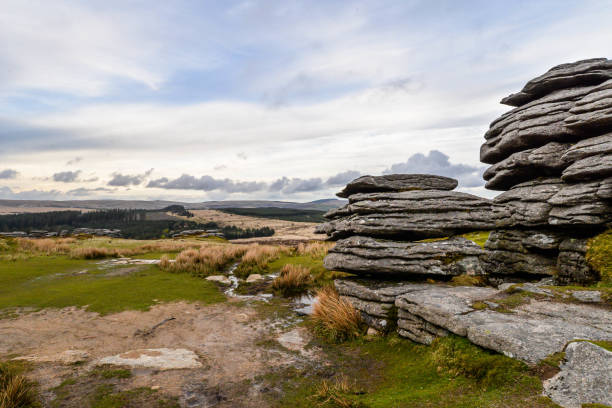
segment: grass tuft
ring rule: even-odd
[[[313,307],[313,313],[311,317],[314,327],[315,333],[331,341],[338,342],[357,338],[363,335],[365,327],[360,314],[347,300],[341,298],[333,286],[327,286],[320,289],[316,292],[317,300]]]
[[[0,363],[0,408],[35,408],[40,407],[36,390],[34,384],[22,375],[13,367],[6,363]]]
[[[275,291],[279,292],[284,296],[289,296],[304,292],[312,281],[311,272],[309,268],[304,266],[288,264],[281,269],[280,274],[272,283],[272,287]]]

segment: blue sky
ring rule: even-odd
[[[462,190],[489,197],[496,193],[484,191],[478,154],[484,132],[493,119],[507,109],[497,101],[554,65],[585,58],[609,57],[612,46],[612,3],[608,1],[185,1],[141,1],[3,0],[0,20],[0,198],[96,199],[103,198],[174,199],[197,201],[213,199],[277,199],[303,201],[332,196],[347,180],[360,174],[382,174],[394,171],[429,172],[458,177]]]

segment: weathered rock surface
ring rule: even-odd
[[[324,261],[324,266],[331,270],[348,271],[355,274],[382,275],[439,275],[443,276],[465,274],[483,274],[478,258],[485,253],[477,244],[464,238],[453,238],[445,240],[430,242],[401,242],[378,240],[368,237],[354,236],[347,239],[341,240],[329,252]]]
[[[612,133],[608,133],[606,134],[589,138],[581,141],[569,147],[562,157],[563,160],[570,163],[592,156],[599,155],[612,154]]]
[[[385,192],[397,192],[413,190],[452,190],[457,187],[457,180],[451,178],[440,176],[420,174],[391,174],[393,175],[373,176],[362,176],[350,182],[337,196],[344,198],[356,193]]]
[[[401,295],[397,298],[398,316],[414,315],[437,327],[467,338],[473,343],[499,352],[511,357],[533,364],[554,353],[562,350],[567,343],[576,339],[604,340],[612,338],[612,312],[589,305],[569,305],[561,303],[533,301],[520,307],[513,314],[501,313],[491,310],[476,310],[471,306],[475,302],[490,298],[498,294],[497,290],[489,288],[459,287],[445,287],[433,284],[430,288]]]
[[[338,209],[332,210],[325,215],[331,220],[319,229],[336,238],[340,238],[355,235],[364,235],[378,237],[397,237],[406,240],[442,237],[468,231],[493,229],[508,219],[504,209],[494,209],[490,200],[465,193],[444,191],[408,191],[395,193],[383,193],[355,194],[350,197],[348,204]]]
[[[587,245],[588,239],[578,239],[570,238],[562,241],[559,246],[559,254],[557,262],[557,267],[558,273],[557,278],[557,282],[561,284],[579,283],[580,284],[590,284],[596,282],[599,278],[599,274],[589,266],[586,260]]]
[[[554,377],[544,382],[544,394],[556,403],[567,408],[580,408],[585,404],[593,404],[612,405],[612,352],[589,342],[581,341],[570,343],[566,348],[564,361],[561,366],[561,371]]]
[[[25,356],[17,357],[13,360],[19,360],[32,362],[37,363],[44,363],[48,362],[57,363],[65,365],[71,365],[86,362],[90,357],[89,353],[83,350],[68,350],[52,355],[37,355],[37,354]]]
[[[493,231],[485,244],[486,251],[481,257],[482,266],[488,274],[497,275],[511,275],[515,274],[526,275],[555,275],[557,271],[557,263],[558,247],[564,238],[563,234],[549,230],[503,230]]]
[[[193,351],[184,349],[175,349],[161,348],[159,349],[151,349],[135,350],[114,356],[104,357],[97,362],[101,364],[121,365],[133,367],[142,367],[153,368],[161,370],[198,368],[203,365],[198,361],[197,355]]]
[[[600,84],[612,78],[612,62],[604,58],[596,58],[558,65],[552,68],[544,74],[528,82],[520,92],[511,95],[502,99],[501,103],[512,106],[520,106],[559,89],[569,88],[578,86],[593,85]]]
[[[494,199],[494,203],[500,205],[499,211],[507,211],[509,215],[507,221],[507,226],[522,226],[527,227],[546,226],[548,223],[549,214],[553,206],[548,200],[564,188],[564,184],[559,178],[548,178],[546,179],[539,179],[522,183],[501,194]]]
[[[563,171],[561,177],[563,181],[572,182],[598,179],[602,179],[607,177],[612,176],[612,153],[589,156],[576,161]]]
[[[565,125],[568,129],[587,132],[592,131],[600,132],[612,130],[612,80],[608,80],[600,85],[591,89],[587,95],[580,99],[570,111],[570,116],[564,119]]]
[[[525,150],[514,154],[488,168],[482,176],[487,182],[485,188],[493,190],[505,190],[513,186],[522,182],[532,180],[535,173],[540,177],[561,175],[562,170],[569,166],[568,162],[562,159],[562,155],[567,151],[570,145],[556,142],[551,142],[539,148]]]

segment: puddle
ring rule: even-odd
[[[304,315],[305,316],[313,314],[313,306],[317,301],[317,297],[309,294],[305,294],[298,297],[293,301],[293,310],[300,315]]]
[[[259,293],[255,295],[241,295],[234,293],[240,284],[240,279],[233,274],[240,263],[234,263],[230,268],[228,272],[228,277],[231,283],[229,288],[223,292],[228,296],[239,299],[253,299],[267,301],[274,296],[270,293]],[[266,276],[271,276],[270,274]]]
[[[117,266],[138,265],[153,265],[161,263],[159,259],[143,259],[121,258],[117,258],[113,259],[100,261],[96,263],[100,269],[112,268]]]

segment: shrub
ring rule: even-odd
[[[304,291],[312,281],[309,268],[299,265],[287,264],[281,269],[280,274],[273,282],[272,285],[273,289],[280,292],[285,296],[299,293]]]
[[[430,356],[431,362],[440,373],[445,373],[455,376],[464,376],[478,380],[486,387],[497,387],[511,381],[527,370],[527,366],[523,363],[501,355],[480,348],[474,345],[467,339],[454,336],[449,336],[436,339],[433,343]]]
[[[0,408],[32,408],[40,406],[37,400],[37,396],[34,384],[23,376],[17,373],[15,369],[6,364],[0,363]]]
[[[311,317],[314,327],[315,333],[332,341],[338,342],[359,337],[363,334],[365,328],[359,312],[346,300],[341,298],[333,286],[327,286],[320,289],[316,292],[317,300],[313,306],[313,313]]]

